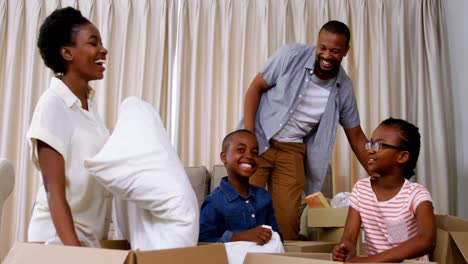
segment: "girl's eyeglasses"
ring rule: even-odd
[[[368,151],[372,149],[373,151],[377,152],[384,147],[399,150],[405,150],[407,149],[403,147],[399,147],[383,143],[380,141],[367,141],[365,144],[365,149],[368,150]]]

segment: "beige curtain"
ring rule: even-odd
[[[221,141],[226,133],[235,129],[242,115],[245,90],[268,57],[278,48],[287,43],[303,43],[314,45],[321,25],[332,18],[348,23],[352,33],[351,49],[343,64],[354,83],[363,128],[368,137],[380,121],[390,116],[404,118],[419,126],[422,134],[422,149],[418,164],[416,180],[426,185],[433,195],[436,211],[440,213],[454,213],[456,192],[453,129],[448,73],[444,65],[448,65],[443,6],[439,0],[247,0],[0,0],[0,154],[14,163],[16,174],[16,186],[4,209],[2,225],[0,229],[0,257],[4,255],[13,242],[25,239],[30,212],[40,180],[28,157],[29,151],[25,136],[37,99],[47,87],[51,74],[43,65],[36,47],[36,41],[39,27],[45,17],[56,8],[70,5],[79,8],[100,30],[109,53],[104,80],[91,83],[96,88],[99,109],[110,130],[116,121],[118,105],[127,96],[138,96],[150,102],[158,109],[185,166],[203,165],[209,168],[218,163]],[[340,128],[332,161],[334,192],[350,191],[354,182],[365,174],[352,153]]]

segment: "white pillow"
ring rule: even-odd
[[[131,97],[123,101],[120,106],[118,119],[114,130],[107,142],[97,155],[85,161],[85,165],[100,183],[114,194],[115,199],[121,200],[119,208],[124,211],[114,214],[128,219],[117,219],[117,224],[126,222],[126,225],[116,227],[122,231],[131,244],[133,249],[140,249],[144,250],[192,246],[196,245],[198,237],[199,217],[197,199],[182,165],[170,142],[159,115],[151,105],[135,97]],[[133,224],[140,225],[134,228]]]

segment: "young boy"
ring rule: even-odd
[[[228,176],[222,179],[219,187],[212,191],[205,199],[201,208],[199,241],[206,242],[250,241],[262,245],[268,242],[272,236],[272,230],[279,233],[279,229],[275,216],[271,197],[265,189],[256,187],[249,184],[249,178],[255,172],[258,155],[258,145],[255,134],[245,129],[232,132],[225,137],[222,144],[222,150],[220,157],[226,168]],[[272,229],[262,227],[262,225],[269,225]]]

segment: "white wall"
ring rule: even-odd
[[[444,3],[446,18],[450,64],[452,84],[452,88],[454,99],[455,127],[457,167],[458,205],[458,216],[468,219],[468,192],[467,190],[468,184],[468,119],[467,115],[468,111],[468,85],[467,81],[468,71],[468,17],[466,13],[468,10],[468,1],[464,0],[442,0]]]

